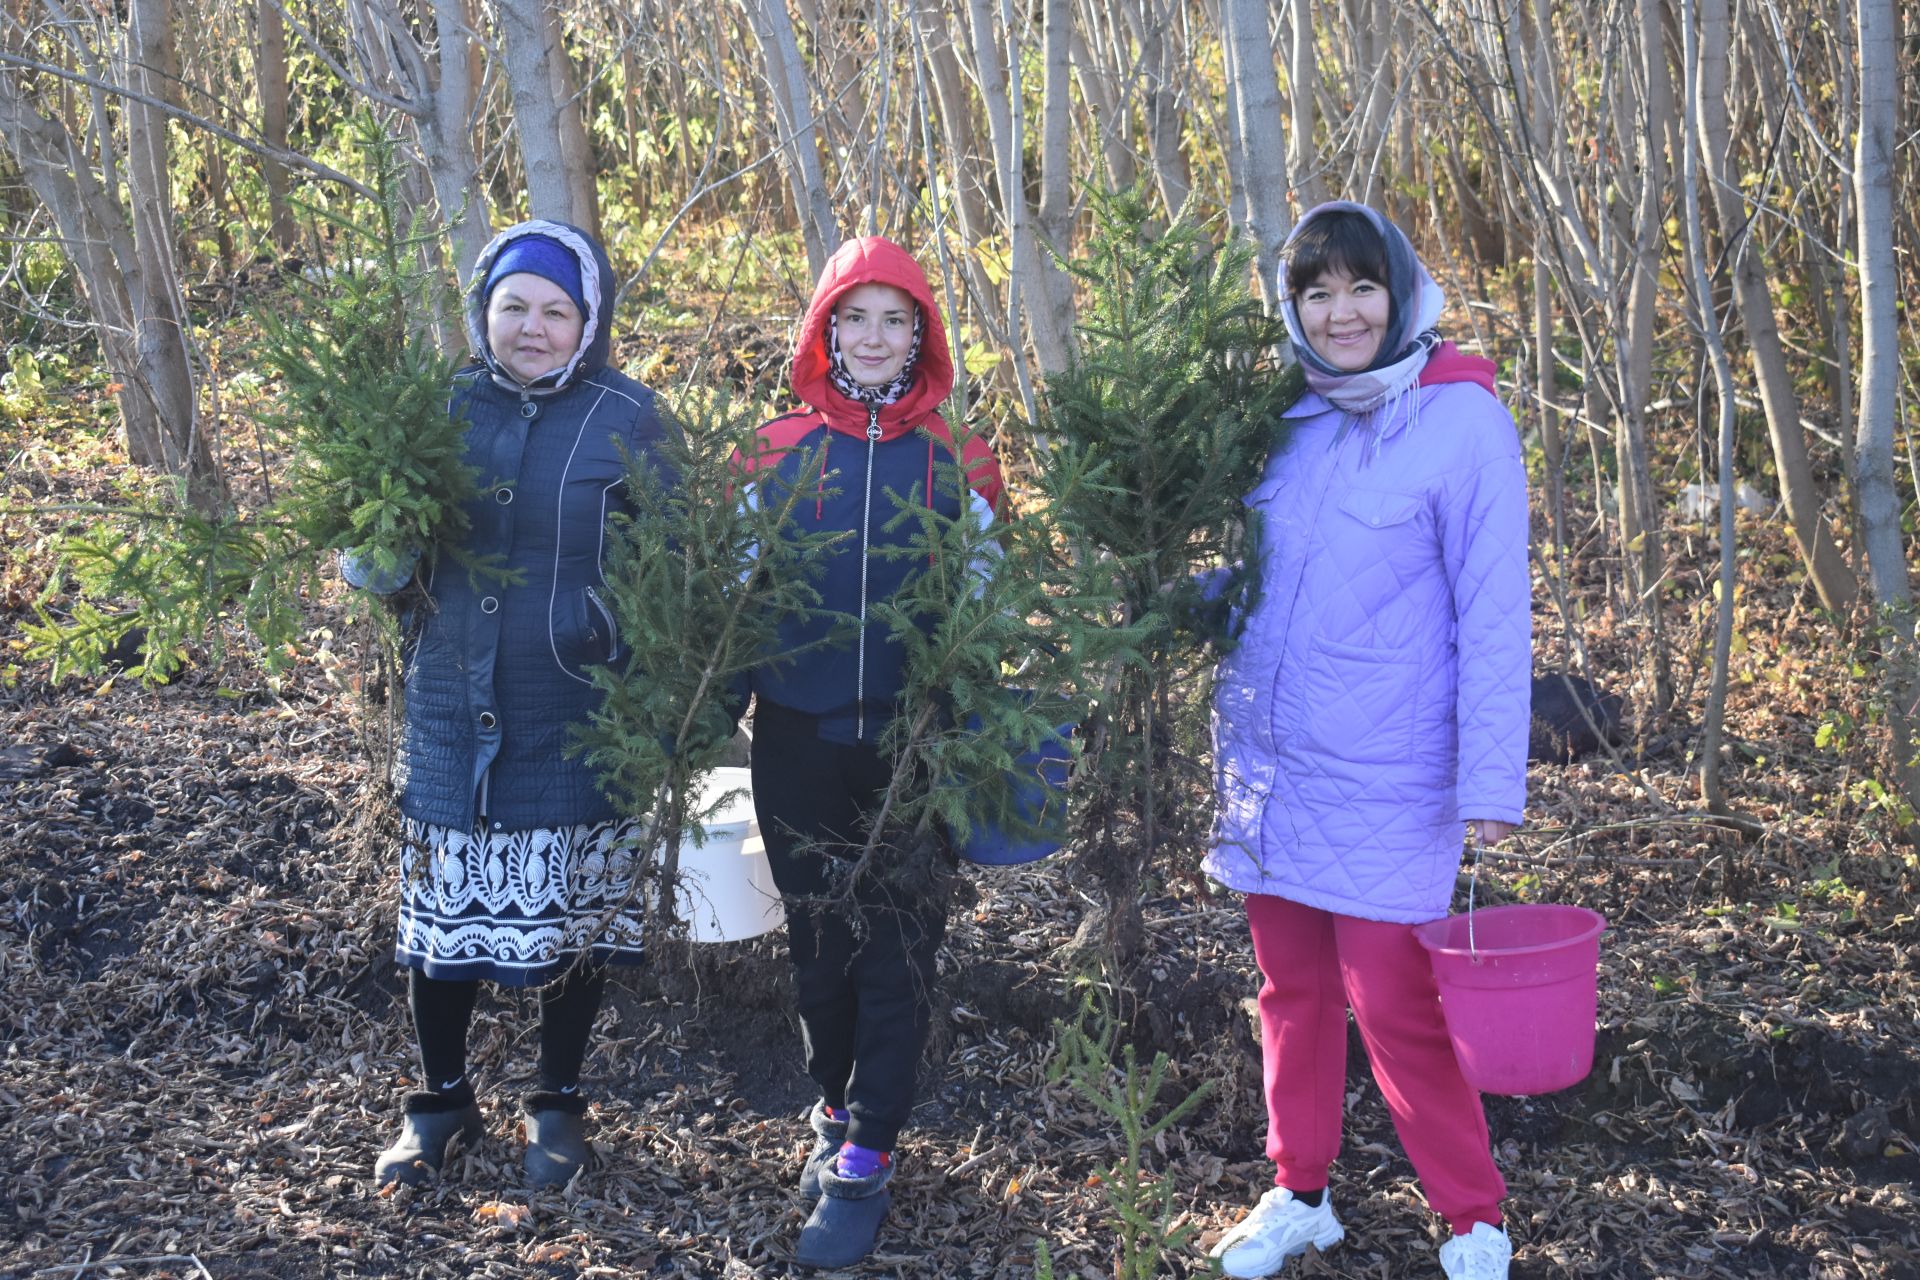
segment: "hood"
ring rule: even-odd
[[[1496,385],[1497,365],[1491,359],[1462,352],[1452,341],[1444,341],[1434,348],[1421,371],[1419,383],[1423,387],[1448,383],[1465,382],[1477,384],[1491,394],[1497,394]]]
[[[1420,372],[1417,385],[1423,389],[1452,383],[1466,383],[1478,386],[1490,394],[1497,396],[1497,365],[1491,359],[1461,351],[1452,341],[1443,341],[1433,348]],[[1335,407],[1320,394],[1309,389],[1281,414],[1286,418],[1303,418],[1315,416]],[[1411,412],[1396,415],[1380,426],[1381,438],[1392,438],[1414,422],[1417,413]]]
[[[564,389],[605,368],[610,354],[611,307],[616,289],[611,263],[602,247],[585,231],[567,224],[544,220],[529,220],[504,229],[481,251],[471,275],[465,305],[467,336],[476,359],[490,370],[495,382],[512,391],[542,394]],[[484,288],[489,269],[502,250],[515,239],[534,234],[549,236],[572,250],[579,261],[582,290],[587,306],[580,347],[568,364],[539,378],[525,389],[494,360],[486,336]]]
[[[881,408],[878,419],[883,440],[908,433],[926,421],[953,390],[954,374],[947,334],[927,276],[910,254],[887,238],[874,236],[848,240],[833,254],[822,273],[795,344],[790,377],[791,389],[802,402],[819,413],[833,430],[864,437],[868,423],[868,410],[836,390],[828,377],[829,359],[825,345],[828,319],[838,298],[850,289],[871,282],[899,287],[913,298],[925,320],[913,384],[897,402]]]

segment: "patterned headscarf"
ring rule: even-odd
[[[916,365],[920,353],[924,324],[920,310],[916,306],[912,339],[900,372],[889,382],[881,386],[869,386],[858,381],[847,368],[837,332],[837,316],[829,312],[826,339],[829,361],[828,377],[834,387],[852,401],[874,407],[889,405],[895,402],[911,387]]]
[[[1284,257],[1279,268],[1278,288],[1285,294],[1282,313],[1309,388],[1349,416],[1341,437],[1355,424],[1374,432],[1375,446],[1403,403],[1409,426],[1417,415],[1419,377],[1432,350],[1441,340],[1436,327],[1446,298],[1417,256],[1409,239],[1398,227],[1371,207],[1337,200],[1318,205],[1302,217],[1287,240],[1290,246],[1305,227],[1322,214],[1342,210],[1362,214],[1381,236],[1385,244],[1389,279],[1385,281],[1392,303],[1390,324],[1374,362],[1365,371],[1341,372],[1314,351],[1305,336],[1294,296],[1287,289],[1288,268]]]

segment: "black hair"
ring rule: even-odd
[[[1316,216],[1287,246],[1286,284],[1289,294],[1297,294],[1331,270],[1355,279],[1366,279],[1391,287],[1389,256],[1385,238],[1361,212],[1336,208]]]

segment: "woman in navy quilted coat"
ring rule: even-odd
[[[629,907],[632,819],[619,818],[585,763],[569,751],[574,731],[601,701],[590,670],[620,657],[620,642],[603,594],[602,559],[609,515],[622,509],[627,458],[652,458],[662,429],[650,390],[607,366],[615,279],[602,247],[576,227],[535,220],[505,230],[484,250],[473,273],[465,317],[476,362],[456,375],[450,407],[466,419],[466,457],[480,484],[463,549],[474,561],[505,568],[506,574],[470,571],[446,556],[417,574],[431,603],[419,609],[405,672],[405,721],[395,775],[404,827],[398,962],[407,969],[423,1079],[407,1099],[402,1133],[375,1163],[376,1182],[418,1184],[440,1168],[451,1140],[483,1133],[466,1059],[468,1030],[480,982],[541,988],[538,1082],[523,1100],[526,1176],[535,1186],[565,1183],[587,1160],[580,1075],[609,964],[641,959],[638,910]],[[342,568],[352,584],[390,592],[404,583],[369,581],[351,555]]]
[[[1326,1249],[1344,1237],[1326,1188],[1340,1141],[1349,1007],[1353,1012],[1383,1096],[1430,1204],[1454,1231],[1439,1260],[1451,1280],[1505,1278],[1511,1246],[1500,1224],[1505,1185],[1493,1162],[1480,1096],[1463,1079],[1444,1026],[1431,968],[1412,927],[1446,915],[1460,863],[1464,824],[1486,843],[1499,840],[1523,819],[1530,663],[1528,512],[1523,462],[1513,419],[1493,394],[1493,365],[1438,339],[1442,294],[1399,229],[1367,207],[1338,201],[1309,211],[1289,238],[1283,270],[1284,314],[1310,389],[1288,413],[1290,430],[1246,502],[1260,516],[1262,585],[1237,648],[1218,670],[1215,715],[1219,823],[1208,872],[1244,895],[1263,986],[1258,999],[1275,1188],[1213,1250],[1229,1276],[1267,1276],[1310,1247]]]

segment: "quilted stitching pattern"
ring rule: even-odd
[[[1497,400],[1476,386],[1450,384],[1424,389],[1417,422],[1396,422],[1378,444],[1357,432],[1339,438],[1342,415],[1311,395],[1292,410],[1294,433],[1247,501],[1263,512],[1263,594],[1236,650],[1218,671],[1215,707],[1216,770],[1221,805],[1209,872],[1237,891],[1270,893],[1345,914],[1414,923],[1445,915],[1459,862],[1462,818],[1520,820],[1524,802],[1531,629],[1525,477],[1513,420]]]

